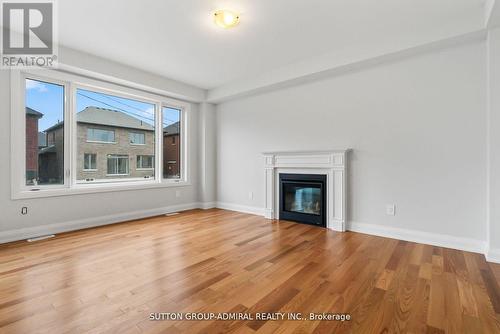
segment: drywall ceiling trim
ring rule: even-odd
[[[207,94],[207,102],[214,103],[220,103],[234,99],[258,94],[273,90],[284,88],[343,74],[381,64],[395,61],[416,55],[436,50],[443,49],[457,45],[478,41],[484,41],[487,37],[487,28],[476,31],[424,44],[390,53],[384,54],[351,62],[336,66],[327,62],[320,64],[313,60],[309,61],[308,66],[290,66],[256,77],[236,82],[213,89],[209,90]]]

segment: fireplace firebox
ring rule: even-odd
[[[287,174],[279,173],[279,219],[288,220],[324,227],[326,227],[326,175],[312,174]]]

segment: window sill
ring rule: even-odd
[[[96,141],[88,140],[85,142],[90,143],[105,144],[117,144],[117,142],[112,142],[100,141]]]
[[[78,195],[111,192],[141,190],[162,188],[181,187],[191,186],[191,183],[187,181],[181,181],[177,182],[173,181],[165,181],[160,183],[153,181],[139,181],[137,182],[132,181],[112,184],[96,184],[92,183],[86,184],[77,184],[72,187],[74,188],[56,188],[42,189],[35,191],[25,190],[17,192],[13,192],[11,196],[13,200],[35,198],[54,197]]]

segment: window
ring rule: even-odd
[[[137,169],[152,169],[154,165],[154,157],[149,155],[138,155],[137,158]]]
[[[11,96],[12,144],[11,157],[12,198],[17,199],[110,191],[186,184],[189,180],[187,133],[190,104],[132,88],[136,84],[123,82],[115,84],[56,70],[39,71],[23,69],[11,73],[12,91]]]
[[[50,131],[47,133],[46,134],[48,138],[48,145],[55,145],[56,141],[56,131]]]
[[[94,128],[88,128],[87,131],[87,141],[92,142],[113,143],[115,142],[115,132],[111,130],[106,130]]]
[[[25,102],[24,106],[25,112],[25,181],[26,186],[51,185],[60,185],[64,183],[64,170],[65,166],[64,159],[64,133],[65,129],[64,120],[64,97],[65,95],[64,86],[58,84],[27,78],[24,80],[25,88]]]
[[[128,155],[108,155],[107,158],[107,174],[110,175],[128,175],[129,173],[129,159]]]
[[[181,135],[181,111],[182,110],[170,107],[162,107],[163,143],[163,179],[181,179],[181,149],[180,145],[175,145]]]
[[[130,132],[129,135],[130,144],[135,145],[145,145],[145,135],[144,133],[140,133]]]
[[[90,154],[86,153],[85,155],[84,153],[84,165],[83,169],[86,171],[96,171],[97,169],[97,155],[95,154]]]

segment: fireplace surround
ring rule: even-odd
[[[326,179],[325,188],[326,192],[325,219],[327,228],[338,231],[345,231],[346,194],[347,154],[351,149],[338,149],[340,150],[324,151],[268,152],[263,153],[264,159],[265,181],[265,203],[264,216],[269,219],[280,219],[280,200],[279,196],[280,182],[279,183],[280,174],[315,174],[326,175]]]

